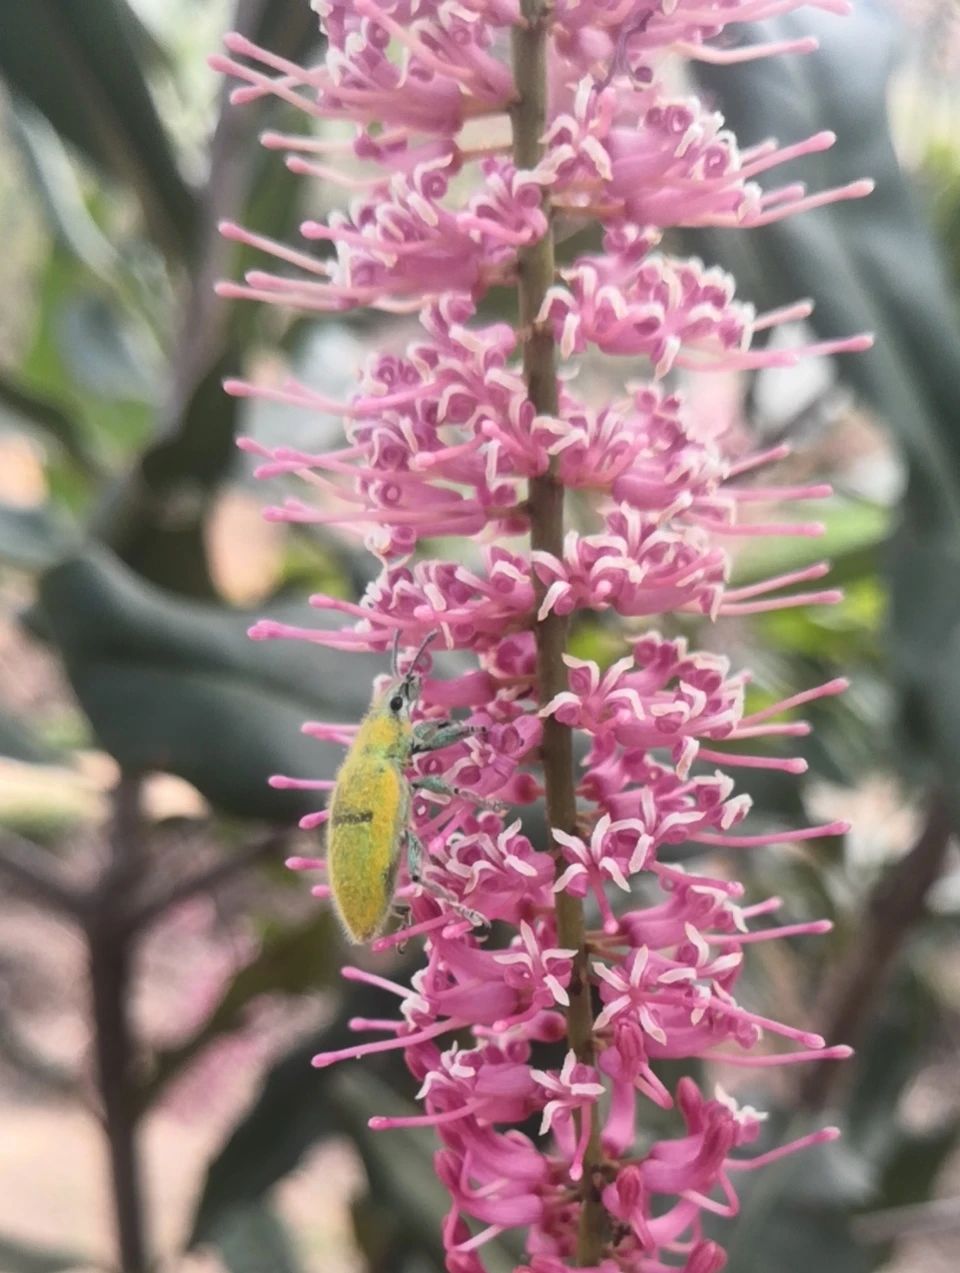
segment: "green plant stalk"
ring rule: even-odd
[[[530,399],[539,414],[557,416],[558,404],[555,343],[550,327],[536,322],[546,291],[555,282],[554,237],[551,228],[541,240],[520,252],[518,267],[518,303],[524,375]],[[547,113],[547,0],[521,0],[525,25],[513,28],[513,72],[519,95],[512,108],[513,157],[518,169],[533,169],[539,160]],[[563,891],[556,894],[558,945],[576,951],[570,985],[567,1030],[569,1043],[578,1060],[591,1065],[594,1060],[593,1019],[583,908],[580,900]],[[542,757],[549,827],[576,834],[575,776],[571,730],[551,716],[543,721]],[[600,1194],[601,1147],[598,1123],[594,1117],[584,1162],[583,1193],[577,1253],[578,1264],[596,1264],[601,1257],[606,1225]],[[564,489],[552,470],[530,481],[528,499],[532,548],[562,557],[564,528]],[[567,620],[555,612],[535,622],[539,698],[541,706],[568,687],[563,656],[566,648]],[[557,847],[552,846],[557,874],[565,865]],[[535,578],[538,608],[545,589]]]

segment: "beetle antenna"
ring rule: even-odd
[[[400,636],[400,629],[398,626],[394,631],[394,635],[392,645],[391,672],[393,679],[399,679],[399,658]]]
[[[426,649],[436,638],[438,634],[438,630],[434,629],[425,636],[418,647],[403,679],[408,680],[414,676],[417,665],[421,656]]]

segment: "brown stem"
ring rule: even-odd
[[[952,828],[947,805],[941,792],[931,795],[925,825],[910,852],[885,874],[874,889],[848,960],[840,965],[828,989],[823,1032],[830,1044],[857,1043],[886,981],[887,974],[908,935],[923,914],[928,893],[941,874]],[[829,1102],[836,1083],[842,1079],[842,1068],[824,1061],[810,1068],[800,1090],[800,1101],[808,1109],[821,1109]]]
[[[557,416],[558,406],[555,346],[551,328],[536,319],[555,272],[553,230],[520,253],[518,265],[519,326],[528,396],[539,414]],[[520,95],[512,109],[513,159],[519,169],[533,169],[539,160],[546,118],[547,85],[546,66],[547,53],[546,0],[521,0],[525,25],[513,29],[513,77]],[[590,1064],[594,1061],[593,1018],[582,902],[562,890],[555,898],[559,946],[576,950],[566,1019],[569,1044],[580,1061]],[[576,828],[575,780],[571,730],[551,716],[544,719],[542,751],[548,825],[574,835]],[[595,1117],[584,1162],[584,1190],[577,1249],[577,1262],[586,1266],[600,1262],[606,1226],[598,1185],[601,1154],[599,1128]],[[528,502],[532,548],[562,557],[564,526],[564,488],[551,471],[530,481]],[[554,612],[535,623],[539,696],[542,705],[568,687],[564,658],[568,623]],[[565,865],[557,848],[553,848],[558,875]],[[538,608],[543,598],[544,586],[535,578]]]
[[[145,1273],[147,1266],[137,1133],[138,1094],[134,1072],[136,1045],[129,1013],[133,952],[131,935],[122,922],[126,897],[139,876],[142,854],[142,832],[139,779],[124,775],[114,794],[114,824],[110,842],[111,856],[91,896],[91,907],[85,925],[97,1081],[108,1152],[119,1262],[122,1273]]]
[[[90,935],[88,960],[95,1039],[97,1079],[102,1103],[102,1115],[108,1151],[119,1265],[123,1273],[144,1273],[146,1265],[139,1159],[136,1136],[136,1102],[130,1076],[133,1054],[131,1029],[127,1011],[130,983],[130,949],[122,940],[113,942]]]

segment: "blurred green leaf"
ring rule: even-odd
[[[129,330],[129,311],[120,312],[116,305],[102,297],[102,286],[91,279],[90,271],[63,246],[56,243],[46,257],[37,282],[37,314],[31,341],[22,360],[14,387],[20,397],[23,414],[32,406],[32,417],[36,422],[46,403],[69,421],[59,421],[47,413],[47,424],[74,456],[80,451],[94,456],[129,455],[142,441],[155,411],[151,402],[112,397],[95,382],[75,379],[75,361],[83,356],[83,342],[73,344],[72,321],[66,316],[91,303],[94,296],[99,297],[98,304],[110,306],[108,322],[117,339],[97,344],[98,358],[107,360],[111,349],[125,351],[118,354],[124,361],[143,344],[143,356],[150,361],[154,355],[147,343],[150,335]],[[110,375],[115,381],[124,375],[120,368]]]
[[[99,472],[99,463],[95,458],[79,421],[70,410],[55,399],[34,391],[13,379],[0,373],[0,407],[28,422],[56,441],[86,475],[93,476]]]
[[[216,598],[205,547],[205,528],[213,495],[234,458],[237,402],[222,391],[222,379],[233,363],[233,354],[227,353],[199,379],[172,430],[164,431],[144,451],[128,478],[111,492],[94,517],[93,528],[127,564],[148,581],[189,597],[210,600]]]
[[[93,1270],[105,1267],[94,1262],[87,1256],[65,1250],[52,1250],[0,1236],[0,1269],[7,1273],[74,1273],[78,1270]]]
[[[312,53],[316,53],[322,42],[318,22],[312,6],[305,6],[297,0],[260,0],[259,13],[252,38],[258,43],[294,61],[304,63]]]
[[[57,131],[103,169],[131,185],[139,200],[147,227],[167,253],[189,256],[196,220],[196,200],[180,173],[175,154],[146,84],[139,55],[143,47],[143,30],[124,0],[98,0],[95,4],[62,0],[31,0],[30,5],[6,4],[0,11],[0,73],[14,89],[46,116]]]
[[[62,753],[51,747],[33,731],[27,723],[18,717],[6,711],[0,711],[0,755],[12,759],[32,764],[55,764],[63,761]]]
[[[277,314],[253,305],[228,305],[212,296],[216,277],[242,273],[244,260],[261,255],[222,239],[215,228],[220,217],[236,218],[255,231],[280,240],[289,239],[301,217],[301,198],[307,183],[287,170],[277,154],[257,146],[256,133],[268,122],[292,132],[310,125],[300,112],[267,101],[240,111],[225,102],[210,142],[208,179],[203,194],[201,234],[198,249],[204,267],[195,275],[173,342],[171,388],[154,423],[153,438],[140,459],[97,512],[96,532],[132,567],[149,581],[187,596],[210,599],[217,596],[206,553],[206,525],[213,497],[236,458],[234,443],[239,407],[222,391],[222,379],[242,373],[243,354],[265,322],[274,323]],[[315,14],[298,0],[253,0],[238,6],[234,17],[240,28],[284,57],[303,58],[319,38]]]
[[[765,59],[726,69],[697,64],[696,76],[717,102],[743,146],[774,135],[785,143],[823,129],[835,130],[839,139],[833,149],[776,170],[771,179],[777,185],[796,178],[818,191],[867,175],[877,182],[870,198],[833,205],[750,232],[746,243],[739,232],[713,231],[696,234],[705,255],[734,269],[741,292],[763,308],[810,294],[817,303],[810,325],[825,339],[870,329],[877,336],[875,349],[843,359],[839,370],[893,427],[904,449],[926,525],[960,526],[960,435],[956,430],[956,386],[960,379],[960,322],[944,264],[926,221],[897,162],[885,122],[887,85],[900,43],[900,20],[878,6],[861,4],[843,23],[822,12],[785,16],[752,28],[758,39],[779,39],[816,34],[822,47],[814,54],[786,59]]]
[[[760,1269],[774,1270],[778,1273],[808,1273],[813,1268],[819,1273],[870,1273],[886,1260],[886,1251],[880,1252],[864,1247],[851,1233],[849,1218],[842,1210],[825,1206],[816,1208],[798,1206],[785,1203],[768,1214],[763,1228],[752,1235],[752,1246],[746,1250],[738,1240],[729,1253],[727,1273],[756,1273]]]
[[[876,1253],[858,1243],[850,1230],[850,1212],[868,1198],[875,1184],[872,1165],[842,1140],[808,1149],[754,1174],[737,1173],[736,1183],[742,1207],[735,1225],[717,1229],[728,1253],[727,1273],[754,1273],[761,1268],[783,1273],[808,1273],[812,1268],[821,1273],[868,1273],[881,1262]],[[768,1140],[779,1144],[814,1128],[803,1120],[782,1115],[774,1117]]]
[[[954,287],[960,290],[960,156],[955,137],[945,138],[933,141],[924,157],[923,172],[931,194],[934,222],[945,251],[950,262]]]
[[[933,755],[956,827],[960,825],[960,588],[960,543],[950,535],[918,533],[912,525],[903,524],[888,555],[892,586],[891,633],[891,657],[901,697],[902,752],[915,775],[926,756]]]
[[[317,992],[332,985],[337,968],[338,928],[332,910],[324,907],[307,921],[290,927],[280,927],[266,935],[254,959],[234,975],[210,1014],[197,1031],[183,1043],[155,1054],[153,1072],[144,1097],[144,1104],[152,1103],[161,1089],[208,1045],[219,1036],[243,1026],[246,1009],[260,995],[275,993],[290,995]]]
[[[839,140],[833,149],[776,172],[777,183],[796,177],[821,190],[863,175],[876,179],[876,192],[868,199],[835,205],[749,233],[748,245],[740,235],[711,231],[696,234],[700,251],[738,273],[741,291],[765,309],[810,293],[817,303],[811,324],[826,339],[868,329],[877,334],[874,351],[841,360],[840,371],[891,427],[905,455],[909,478],[900,521],[883,560],[891,581],[890,656],[901,695],[901,719],[907,734],[896,751],[919,777],[924,757],[933,757],[947,791],[960,790],[960,703],[951,688],[960,682],[960,437],[957,427],[956,385],[960,382],[960,319],[946,264],[898,162],[885,124],[888,81],[902,42],[899,19],[877,5],[862,5],[843,23],[822,14],[784,17],[756,28],[759,38],[786,38],[813,30],[822,43],[817,54],[776,63],[753,62],[734,68],[698,67],[697,76],[714,96],[743,145],[772,134],[785,142],[822,129],[836,129]],[[960,800],[953,814],[960,824]]]
[[[891,1252],[887,1243],[869,1243],[859,1236],[853,1219],[869,1202],[870,1210],[904,1206],[928,1197],[936,1176],[956,1142],[960,1128],[955,1118],[925,1135],[904,1131],[896,1112],[903,1092],[920,1069],[938,1013],[928,991],[912,974],[899,976],[885,1002],[882,1015],[850,1064],[855,1066],[846,1107],[845,1134],[841,1140],[785,1161],[743,1182],[741,1217],[730,1233],[728,1273],[751,1273],[758,1268],[776,1269],[778,1273],[803,1273],[811,1267],[831,1273],[865,1273],[885,1264]],[[798,1126],[785,1127],[786,1115],[776,1118],[775,1140],[782,1141],[798,1133]],[[815,1166],[808,1158],[816,1153]]]
[[[732,583],[736,586],[752,583],[770,576],[801,568],[822,557],[831,561],[830,585],[839,585],[875,572],[879,566],[880,550],[890,533],[891,515],[889,510],[872,503],[835,496],[826,503],[807,506],[804,513],[812,520],[822,520],[826,528],[826,533],[813,544],[801,537],[757,538],[737,553],[733,565]]]
[[[60,305],[56,318],[58,341],[67,374],[78,391],[114,401],[145,403],[154,403],[161,388],[154,368],[150,366],[150,352],[139,345],[124,313],[110,300],[93,290],[77,290]]]
[[[224,1216],[211,1238],[212,1244],[216,1246],[229,1273],[299,1273],[301,1266],[286,1228],[271,1208],[260,1202],[231,1212]]]
[[[116,247],[103,232],[91,214],[82,188],[77,165],[54,127],[27,102],[15,99],[11,112],[12,130],[51,230],[93,274],[111,286],[120,263]]]
[[[316,793],[273,790],[266,785],[267,776],[278,771],[300,776],[333,776],[343,749],[305,738],[299,729],[305,716],[356,721],[366,709],[373,675],[382,670],[382,660],[348,655],[299,642],[252,642],[245,633],[252,617],[221,607],[186,601],[146,585],[107,552],[93,550],[53,568],[40,583],[41,614],[64,659],[68,675],[100,745],[131,771],[167,770],[191,782],[216,807],[241,816],[291,821],[319,804]],[[299,605],[296,620],[311,623],[311,613]]]
[[[21,507],[0,503],[0,560],[31,571],[45,569],[72,549],[76,541],[68,525],[53,506]]]
[[[955,1149],[960,1139],[960,1120],[953,1116],[944,1120],[942,1124],[922,1133],[910,1133],[902,1131],[895,1144],[885,1167],[881,1191],[885,1207],[909,1206],[923,1202],[933,1196],[936,1179]]]
[[[885,613],[886,600],[882,583],[876,576],[867,575],[848,584],[841,602],[827,607],[797,607],[774,611],[758,618],[757,625],[764,639],[778,652],[799,655],[835,668],[848,667],[856,660],[869,661],[872,635],[874,650],[879,644],[879,632]]]
[[[349,1063],[316,1071],[309,1063],[315,1053],[347,1047],[358,1038],[347,1026],[353,1016],[372,1017],[395,1014],[396,998],[378,987],[359,985],[351,988],[334,1023],[293,1049],[268,1074],[260,1093],[210,1166],[187,1246],[191,1248],[210,1240],[224,1214],[263,1197],[300,1162],[311,1147],[333,1135],[348,1135],[363,1157],[370,1186],[370,1204],[378,1218],[397,1239],[392,1250],[424,1250],[439,1265],[442,1259],[440,1222],[450,1204],[433,1171],[434,1138],[430,1132],[407,1128],[387,1133],[373,1133],[366,1125],[371,1113],[404,1114],[416,1112],[409,1099],[398,1095],[398,1086],[413,1090],[399,1050],[368,1058],[362,1066]],[[494,1273],[510,1273],[519,1257],[500,1241],[484,1246],[485,1265]],[[410,958],[404,966],[389,973],[403,982],[412,969]]]
[[[932,1037],[940,1010],[928,983],[910,968],[903,968],[892,983],[853,1061],[852,1085],[846,1107],[849,1141],[877,1162],[886,1160],[900,1134],[895,1112],[904,1090],[913,1079]]]

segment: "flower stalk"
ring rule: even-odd
[[[549,194],[543,193],[548,230],[539,240],[519,251],[517,275],[519,338],[524,378],[530,400],[539,415],[556,417],[559,407],[555,338],[551,324],[539,316],[556,274],[552,219],[549,210]],[[547,0],[521,0],[522,22],[512,31],[512,65],[519,98],[510,106],[514,161],[518,169],[535,169],[542,159],[542,142],[547,120]],[[589,964],[582,900],[563,890],[554,894],[558,945],[575,951],[566,1014],[568,1045],[579,1062],[591,1066],[595,1063]],[[550,827],[574,836],[577,816],[572,730],[555,715],[545,717],[540,747],[547,817]],[[580,1190],[582,1196],[576,1256],[583,1267],[599,1262],[606,1228],[597,1172],[602,1158],[599,1120],[592,1118],[589,1125]],[[529,479],[528,498],[531,549],[560,557],[563,553],[565,488],[552,461],[545,472]],[[534,624],[539,702],[542,709],[568,689],[565,663],[568,619],[555,609]],[[553,848],[556,877],[561,877],[566,865],[559,842]],[[538,613],[546,595],[546,584],[534,575]],[[583,1114],[577,1110],[575,1119],[579,1135]]]

